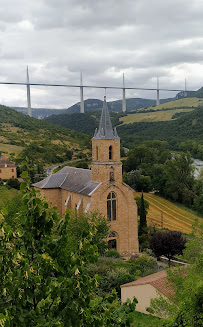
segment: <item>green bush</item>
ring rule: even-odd
[[[106,258],[107,257],[116,258],[120,258],[121,257],[118,251],[113,249],[109,250],[105,253]]]
[[[120,269],[108,271],[104,277],[100,279],[99,286],[99,288],[100,292],[107,293],[111,292],[114,288],[116,291],[118,296],[121,297],[121,291],[120,287],[121,285],[132,281],[135,280],[134,275],[128,273],[126,269],[120,268]]]
[[[8,179],[6,185],[10,188],[14,188],[18,190],[20,189],[20,181],[19,183],[18,179],[14,178],[16,179]]]
[[[141,255],[140,257],[136,259],[132,258],[127,262],[131,264],[130,270],[130,274],[135,275],[139,271],[141,272],[141,276],[143,277],[157,272],[158,270],[158,265],[156,259],[150,256],[145,255]]]
[[[107,272],[108,272],[112,269],[109,262],[109,259],[105,258],[99,257],[97,264],[89,264],[86,268],[87,273],[91,276],[89,277],[94,277],[95,275],[96,274],[100,276],[101,278],[106,276]]]

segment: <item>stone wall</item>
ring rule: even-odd
[[[127,186],[123,183],[109,183],[109,185],[102,184],[91,196],[91,209],[99,212],[107,218],[107,197],[110,192],[114,192],[116,196],[116,208],[117,214],[116,220],[110,221],[111,228],[109,232],[114,232],[116,235],[117,249],[120,254],[124,256],[131,256],[139,253],[138,237],[137,220],[137,207],[136,203],[134,199],[133,191]]]
[[[2,167],[4,168],[0,168],[0,179],[4,179],[17,178],[16,167]]]

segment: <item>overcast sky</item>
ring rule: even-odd
[[[26,82],[26,66],[29,65],[30,82],[37,83],[49,83],[80,84],[80,71],[83,71],[83,84],[90,85],[122,86],[122,74],[125,73],[125,86],[146,87],[156,87],[156,77],[159,76],[160,87],[167,88],[184,88],[185,78],[187,79],[187,89],[194,90],[200,88],[203,84],[203,0],[39,0],[0,0],[0,82]],[[67,88],[31,87],[31,93],[32,107],[66,108],[79,101],[79,90]],[[0,103],[12,106],[26,106],[26,87],[0,85]],[[157,93],[146,91],[126,91],[126,97],[136,97],[155,98]],[[85,89],[84,98],[103,98],[104,90]],[[121,99],[122,95],[121,91],[107,91],[107,100]],[[160,92],[160,98],[174,96],[174,93]]]

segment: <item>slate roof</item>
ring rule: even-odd
[[[167,279],[167,275],[165,270],[161,271],[147,276],[145,277],[140,278],[137,280],[120,286],[121,288],[126,287],[136,286],[140,285],[144,285],[149,284],[156,288],[157,290],[158,291],[167,297],[174,294],[174,291],[171,285],[169,285],[169,283]]]
[[[15,163],[13,161],[9,161],[6,157],[0,157],[0,168],[11,167],[15,167]]]
[[[96,127],[95,133],[93,138],[94,140],[105,139],[119,139],[117,132],[115,127],[113,130],[110,117],[107,104],[106,101],[106,97],[104,97],[104,101],[100,121],[98,131]]]
[[[52,174],[47,177],[41,181],[34,184],[32,185],[35,187],[42,189],[47,189],[58,188],[67,190],[73,192],[85,195],[90,196],[95,189],[100,185],[100,183],[92,182],[91,179],[91,170],[87,169],[77,168],[73,167],[65,166],[60,171],[55,174]]]

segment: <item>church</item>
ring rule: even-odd
[[[67,208],[71,210],[76,210],[79,214],[97,211],[107,218],[110,224],[110,231],[107,240],[109,246],[114,248],[123,256],[131,256],[139,253],[138,236],[138,227],[137,206],[134,197],[134,191],[126,184],[122,180],[122,164],[120,160],[120,140],[115,127],[113,130],[105,96],[100,121],[99,128],[95,130],[94,136],[92,139],[92,161],[91,170],[66,166],[55,174],[50,175],[43,180],[33,185],[35,188],[40,190],[41,195],[47,199],[52,205],[57,207],[59,213],[63,215]]]

